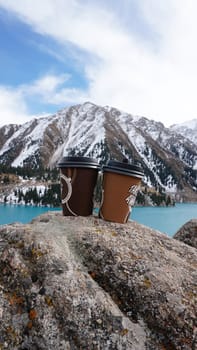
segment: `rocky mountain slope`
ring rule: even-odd
[[[197,345],[196,330],[196,301],[197,253],[196,249],[142,225],[133,222],[123,225],[106,222],[96,217],[63,217],[60,213],[50,212],[35,219],[28,225],[17,224],[0,226],[0,313],[1,317],[0,338],[0,349],[19,350],[31,349],[50,350],[56,349],[65,350],[89,349],[96,350],[195,350]]]
[[[111,107],[101,107],[88,102],[81,105],[77,105],[64,109],[53,115],[43,118],[32,120],[22,125],[6,125],[0,129],[0,164],[11,165],[15,167],[20,166],[32,167],[36,168],[41,166],[46,167],[55,167],[59,159],[64,155],[80,155],[93,156],[103,163],[110,159],[120,160],[124,157],[139,164],[143,167],[145,174],[143,181],[145,185],[154,187],[172,193],[176,193],[184,200],[197,200],[197,142],[187,134],[187,137],[177,132],[175,127],[170,128],[166,128],[162,123],[125,113]]]

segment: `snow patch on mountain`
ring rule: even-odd
[[[197,159],[196,162],[193,167],[194,170],[197,170]]]
[[[74,113],[72,116],[72,120],[71,127],[69,132],[68,137],[64,145],[64,155],[66,155],[69,149],[76,145],[76,147],[82,149],[86,149],[86,153],[91,153],[93,150],[95,145],[101,141],[105,136],[105,130],[103,124],[103,115],[101,111],[95,110],[93,114],[88,107],[91,106],[88,102],[86,105],[81,107],[78,113]]]

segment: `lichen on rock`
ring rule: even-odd
[[[196,250],[153,230],[132,221],[124,225],[106,222],[96,217],[64,217],[58,212],[50,212],[36,218],[28,225],[17,224],[1,226],[0,231],[0,305],[1,326],[0,331],[0,349],[19,350],[32,349],[53,349],[128,350],[195,349],[196,345],[195,331],[196,321],[196,307],[197,255]]]

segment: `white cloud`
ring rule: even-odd
[[[24,101],[23,97],[20,92],[7,88],[0,86],[0,116],[1,116],[0,120],[0,124],[1,126],[7,124],[15,123],[18,124],[23,123],[28,120],[30,116],[27,111],[27,107]]]
[[[51,98],[58,88],[62,86],[67,80],[69,80],[70,75],[66,74],[59,75],[59,76],[52,74],[48,74],[38,79],[31,84],[29,85],[24,85],[20,87],[20,91],[25,95],[40,95],[47,102],[49,102]]]
[[[195,18],[197,10],[197,4],[195,0],[164,0],[138,0],[132,8],[130,0],[125,0],[127,12],[127,26],[119,19],[118,6],[114,7],[115,11],[107,11],[104,2],[100,3],[95,1],[59,0],[34,0],[17,2],[13,0],[0,0],[0,6],[15,12],[20,19],[31,25],[34,30],[44,35],[50,35],[64,46],[70,43],[89,55],[87,60],[80,56],[78,61],[83,64],[90,88],[86,91],[73,87],[66,88],[62,85],[68,77],[63,75],[58,77],[45,77],[30,85],[27,89],[29,93],[38,94],[46,101],[50,103],[75,103],[82,102],[87,99],[103,105],[108,104],[134,114],[142,114],[148,117],[163,121],[166,125],[195,117],[197,112],[197,104],[195,95],[197,68],[196,64],[197,50],[195,43],[197,34],[197,23]],[[144,25],[143,31],[129,27],[129,12],[131,22],[135,15],[134,10],[135,5],[141,20],[140,25]],[[77,56],[73,55],[76,61]]]
[[[14,123],[19,124],[23,123],[27,121],[31,118],[36,117],[30,112],[27,101],[27,98],[31,97],[35,97],[41,102],[51,104],[58,104],[60,103],[65,104],[65,101],[69,103],[73,103],[73,97],[75,94],[75,101],[77,97],[78,90],[74,91],[66,89],[61,86],[69,79],[69,74],[63,74],[58,76],[50,74],[48,74],[36,80],[28,85],[26,84],[20,85],[15,89],[10,87],[0,86],[0,126],[7,124]],[[41,113],[40,117],[41,116],[47,113]]]
[[[24,85],[19,88],[25,99],[25,96],[38,96],[41,101],[49,104],[53,104],[57,105],[61,104],[63,105],[69,103],[74,103],[77,101],[82,102],[87,99],[87,95],[83,91],[79,89],[64,87],[65,83],[69,80],[70,76],[69,74],[56,75],[52,74],[48,74],[35,81],[30,85]]]

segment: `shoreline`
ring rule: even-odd
[[[20,203],[8,202],[4,202],[0,201],[0,205],[6,205],[4,206],[8,205],[13,206],[11,205],[16,206],[32,207],[48,208],[46,207],[51,208],[55,208],[59,209],[57,208],[61,209],[61,206],[57,207],[54,206],[49,204],[45,205],[40,204],[24,203]]]
[[[0,205],[10,205],[17,206],[32,207],[55,208],[60,209],[62,208],[60,204],[60,206],[54,206],[50,204],[41,204],[25,203],[7,202],[1,201],[0,199]],[[132,209],[135,208],[166,208],[175,207],[178,203],[178,205],[185,204],[189,204],[193,205],[197,204],[197,200],[196,202],[191,202],[186,201],[188,202],[175,202],[174,205],[138,205],[140,204],[134,205]],[[99,204],[95,206],[94,206],[93,210],[98,210],[98,209],[100,206],[100,204]]]

